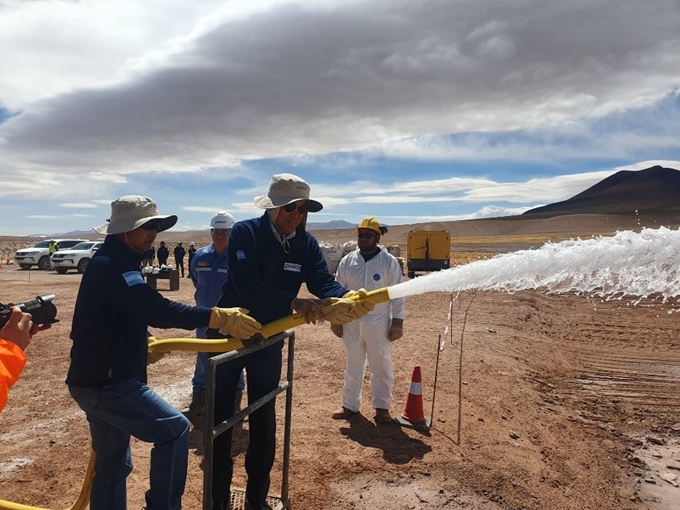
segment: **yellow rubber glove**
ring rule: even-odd
[[[157,362],[161,360],[165,355],[165,353],[156,353],[148,349],[147,354],[147,365],[149,365]],[[151,343],[156,341],[157,339],[156,338],[152,336],[148,336],[148,344],[152,344]]]
[[[345,298],[360,299],[366,297],[368,293],[365,289],[361,288],[362,289],[355,290],[351,290],[341,297]]]
[[[355,303],[350,312],[350,314],[354,320],[360,319],[375,308],[375,303],[361,301],[368,295],[366,290],[362,288],[355,290],[351,290],[344,295],[343,298],[351,299]]]
[[[211,312],[209,324],[209,328],[217,329],[222,333],[241,339],[247,339],[261,331],[262,326],[258,321],[247,315],[249,310],[237,307],[233,308],[222,308],[214,307]]]
[[[370,312],[375,308],[375,304],[371,302],[367,301],[353,301],[353,305],[350,313],[355,321],[356,320],[361,318]]]
[[[324,307],[325,314],[323,318],[331,323],[331,325],[343,325],[354,320],[351,311],[355,303],[351,300],[343,298],[330,298],[330,305]]]

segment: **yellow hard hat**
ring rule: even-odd
[[[381,233],[381,227],[379,222],[376,218],[372,217],[366,217],[361,220],[357,227],[357,230],[362,229],[369,229],[375,231],[379,236]]]

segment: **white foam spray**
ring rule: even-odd
[[[680,281],[678,269],[680,265],[680,231],[662,227],[657,229],[644,229],[639,233],[631,231],[621,231],[612,237],[598,237],[586,240],[577,239],[554,243],[548,242],[538,249],[516,251],[416,278],[387,289],[391,299],[435,291],[462,291],[475,289],[511,292],[533,289],[556,293],[577,292],[609,299],[619,299],[625,297],[645,298],[656,295],[664,302],[670,297],[680,296]]]

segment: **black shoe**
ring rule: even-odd
[[[195,427],[202,428],[204,422],[205,406],[206,392],[205,388],[193,387],[192,398],[188,411],[186,414],[187,417]]]
[[[227,500],[213,500],[212,505],[212,510],[230,510],[230,502]]]

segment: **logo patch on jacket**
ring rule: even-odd
[[[297,273],[301,272],[301,264],[297,264],[288,262],[284,264],[284,271],[299,272]]]
[[[373,278],[374,281],[379,281],[381,278],[380,274],[376,273],[377,274],[374,274],[372,278]]]
[[[207,261],[198,261],[198,262],[197,266],[204,267],[208,266],[208,265]]]
[[[124,273],[122,275],[126,282],[128,286],[132,286],[146,283],[140,271],[131,271]]]
[[[242,250],[238,250],[236,253],[237,260],[246,260],[246,255],[244,251]]]

